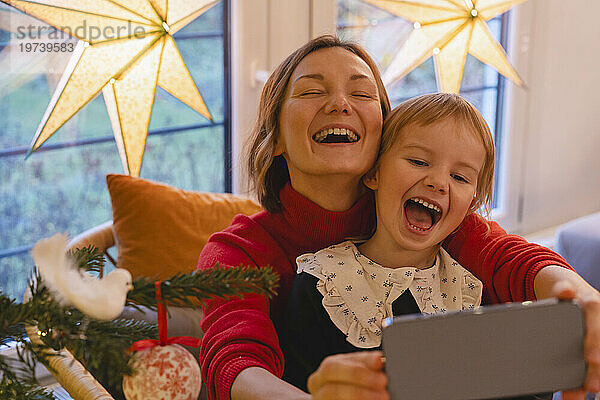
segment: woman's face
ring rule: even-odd
[[[277,145],[277,154],[282,154],[287,162],[292,185],[311,184],[324,177],[349,178],[359,181],[361,176],[368,171],[374,162],[378,151],[381,136],[382,122],[382,113],[377,85],[372,71],[362,59],[339,46],[315,51],[304,58],[295,69],[289,81],[279,119],[280,130]]]

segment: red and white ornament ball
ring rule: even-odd
[[[193,355],[180,345],[174,344],[163,346],[157,346],[137,352],[133,358],[133,366],[135,373],[131,376],[125,376],[123,380],[123,390],[127,400],[197,400],[201,389],[201,377],[199,365]]]

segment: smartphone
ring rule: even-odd
[[[382,342],[383,350],[386,358],[385,371],[388,377],[388,389],[392,400],[419,399],[485,399],[520,396],[582,387],[587,369],[584,360],[584,320],[581,308],[574,302],[548,299],[540,301],[486,306],[473,310],[430,315],[415,314],[386,319],[384,323]]]

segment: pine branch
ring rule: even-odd
[[[120,319],[112,321],[100,321],[90,320],[89,325],[84,335],[70,341],[68,347],[76,358],[83,361],[87,369],[102,383],[112,387],[120,387],[123,373],[129,375],[133,372],[129,363],[131,355],[127,351],[132,344],[136,341],[150,338],[155,340],[158,336],[158,330],[156,325],[146,321],[126,320]]]
[[[217,263],[214,268],[198,271],[192,274],[178,274],[167,280],[161,286],[162,296],[171,304],[175,304],[179,306],[198,307],[205,301],[214,297],[219,297],[223,298],[242,295],[248,293],[262,294],[272,298],[278,285],[278,276],[271,267],[261,268],[253,268],[241,266],[232,268],[222,267]],[[156,309],[156,302],[154,281],[144,278],[139,278],[133,281],[134,289],[128,293],[126,305],[135,306],[142,305],[154,310]]]
[[[0,355],[0,370],[1,374],[0,385],[0,399],[17,399],[40,400],[54,400],[55,398],[53,394],[40,387],[32,379],[25,379],[16,375],[4,359],[4,357]]]
[[[11,342],[18,338],[22,337],[26,334],[22,325],[23,324],[15,325],[15,322],[20,321],[19,315],[20,311],[17,308],[15,301],[7,297],[0,291],[0,309],[4,310],[0,314],[0,345],[6,345]]]
[[[17,341],[16,354],[19,360],[10,367],[0,364],[0,373],[6,377],[16,374],[10,390],[16,390],[20,393],[26,393],[16,382],[34,382],[35,365],[40,362],[48,367],[48,357],[57,356],[44,350],[51,348],[57,351],[67,346],[77,359],[81,360],[92,373],[104,384],[115,387],[119,387],[123,374],[133,373],[129,364],[130,355],[126,351],[134,342],[138,340],[158,337],[157,326],[149,322],[130,320],[100,321],[89,318],[73,307],[62,306],[52,299],[46,288],[34,282],[30,287],[32,294],[29,302],[20,304],[8,298],[0,292],[0,304],[3,308],[0,318],[0,336],[3,343]],[[34,326],[38,329],[43,345],[37,345],[27,340],[27,334],[24,328],[25,324]],[[6,397],[36,399],[33,395],[29,397]]]
[[[68,256],[72,257],[76,265],[81,269],[85,270],[89,272],[95,272],[99,273],[103,269],[105,262],[103,253],[95,246],[90,244],[90,245],[84,248],[78,248],[74,250],[70,250],[67,252]]]
[[[0,292],[0,345],[14,341],[18,343],[16,353],[19,360],[17,368],[0,357],[0,399],[9,398],[35,400],[54,399],[53,395],[36,386],[34,376],[35,367],[38,362],[48,366],[48,357],[59,356],[46,350],[68,348],[103,385],[119,390],[123,374],[131,374],[130,356],[127,350],[135,341],[149,338],[156,339],[158,335],[157,325],[148,322],[131,320],[99,321],[85,315],[75,307],[62,305],[53,299],[48,289],[42,284],[41,277],[36,273],[28,286],[31,296],[27,303],[17,303]],[[269,268],[253,268],[245,267],[225,268],[217,264],[214,268],[191,274],[178,274],[167,280],[161,286],[163,298],[171,304],[197,307],[209,298],[239,296],[248,293],[255,293],[272,297],[278,284],[278,275]],[[127,305],[142,306],[156,310],[155,283],[146,277],[134,280],[134,289],[128,294]],[[78,267],[87,271],[99,272],[104,264],[103,255],[93,245],[70,253]],[[42,345],[29,341],[24,326],[35,326],[38,330]]]

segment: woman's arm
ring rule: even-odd
[[[227,299],[216,298],[208,301],[203,308],[203,315],[201,326],[204,333],[200,354],[200,361],[203,380],[206,386],[209,399],[229,399],[233,382],[241,371],[250,367],[259,367],[275,375],[281,376],[283,372],[283,356],[280,349],[276,332],[270,317],[271,302],[264,296],[250,294],[240,298],[236,297]],[[263,246],[260,251],[253,248],[253,243],[257,243],[261,233],[255,232],[256,228],[246,217],[247,226],[236,227],[239,234],[228,231],[213,234],[199,257],[198,269],[212,269],[216,262],[226,266],[246,265],[250,266],[269,265],[285,265],[276,258],[265,259]],[[265,239],[262,244],[268,247],[270,243]],[[248,238],[255,238],[254,242]]]
[[[265,399],[308,400],[389,400],[389,395],[386,388],[387,384],[387,377],[383,371],[382,352],[378,351],[366,351],[329,356],[322,363],[318,370],[309,377],[308,384],[310,395],[285,382],[261,368],[249,368],[242,371],[234,381],[231,392],[231,400],[261,400]]]
[[[268,312],[269,304],[263,296],[249,295],[241,299],[237,298],[228,300],[216,299],[209,301],[205,307],[202,325],[204,332],[201,351],[201,370],[209,399],[312,399],[316,400],[357,399],[389,400],[386,388],[387,379],[382,370],[381,352],[366,352],[336,355],[326,358],[309,380],[310,395],[278,378],[283,372],[283,360],[275,331]],[[235,246],[225,246],[225,241],[220,240],[218,233],[203,250],[199,265],[201,269],[211,268],[214,263],[213,254],[218,254],[220,260],[229,257],[227,264],[239,265],[230,258],[236,256],[242,257],[242,252],[236,251]],[[251,260],[247,259],[243,264],[247,265]]]
[[[457,231],[446,240],[444,245],[452,256],[466,268],[476,275],[484,284],[484,300],[486,304],[514,301],[534,300],[550,297],[558,297],[564,299],[577,299],[583,307],[586,321],[585,356],[588,367],[584,389],[577,391],[565,392],[562,400],[584,400],[586,391],[595,392],[600,390],[600,294],[573,270],[562,257],[552,251],[541,246],[530,243],[517,235],[509,235],[494,222],[488,222],[489,228],[484,219],[476,215],[471,215],[466,218]]]
[[[250,367],[240,372],[234,381],[231,390],[231,400],[260,400],[267,399],[306,400],[311,399],[311,396],[292,385],[284,381],[262,368],[256,367]]]
[[[308,388],[313,400],[333,400],[337,399],[352,400],[389,400],[389,394],[387,390],[387,377],[383,371],[383,353],[379,351],[363,351],[354,353],[338,354],[325,358],[317,370],[308,378]]]
[[[204,332],[200,353],[200,362],[203,382],[206,386],[209,399],[229,399],[232,385],[239,373],[243,370],[250,367],[259,367],[275,375],[281,376],[283,372],[283,358],[274,327],[268,315],[268,304],[264,296],[248,295],[240,299],[235,298],[228,301],[218,300],[210,300],[203,309],[204,313],[201,325]]]
[[[562,400],[585,400],[585,392],[600,392],[600,293],[574,272],[558,266],[547,266],[538,272],[534,282],[536,297],[539,299],[551,297],[556,297],[567,300],[577,300],[584,310],[586,330],[584,345],[584,355],[587,365],[587,376],[582,390],[563,392]]]
[[[538,272],[547,266],[552,265],[569,270],[573,270],[564,259],[556,253],[544,247],[528,242],[520,236],[507,234],[498,224],[492,221],[486,221],[475,213],[466,217],[458,229],[444,242],[444,246],[452,257],[484,283],[483,304],[491,304],[515,301],[535,300],[534,280]]]
[[[552,297],[557,297],[557,291],[556,284],[559,282],[565,282],[566,286],[574,292],[579,299],[588,298],[595,298],[600,295],[597,290],[588,283],[574,271],[558,266],[550,265],[540,270],[536,275],[534,282],[534,286],[536,298],[541,299]],[[562,287],[559,286],[560,292],[562,292]]]

